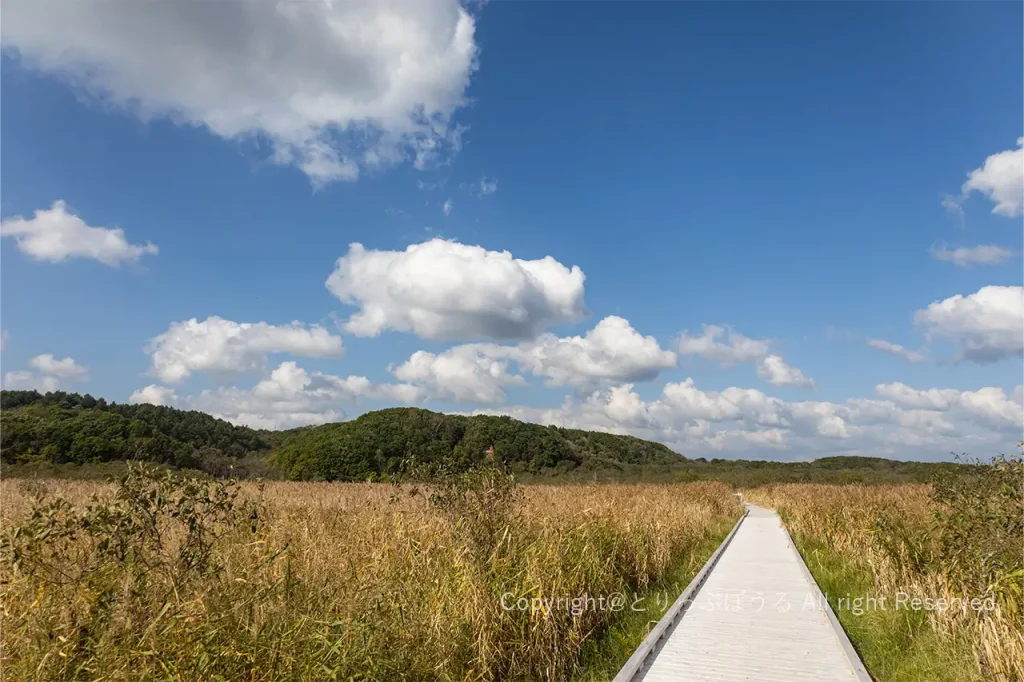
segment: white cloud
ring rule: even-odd
[[[666,384],[662,391],[662,398],[647,408],[653,413],[661,417],[668,415],[685,420],[704,420],[714,422],[740,418],[742,411],[741,406],[721,394],[704,392],[697,388],[691,377],[684,381]]]
[[[961,196],[954,196],[945,194],[941,202],[941,206],[949,213],[957,218],[961,226],[963,226],[965,216],[962,204],[965,198]]]
[[[50,209],[36,210],[33,218],[29,219],[20,216],[3,220],[0,224],[0,235],[14,238],[19,250],[38,260],[52,262],[60,262],[70,258],[90,258],[112,267],[117,267],[123,262],[137,262],[142,255],[158,253],[158,249],[154,244],[137,245],[128,243],[122,228],[90,227],[78,216],[68,212],[65,201],[55,201]]]
[[[681,334],[678,344],[678,351],[684,355],[697,355],[706,359],[718,361],[724,368],[747,362],[757,362],[769,354],[769,343],[765,340],[755,340],[734,332],[728,327],[704,324],[702,336],[696,337],[691,336],[685,331]],[[720,342],[719,337],[724,337]]]
[[[55,391],[60,388],[60,380],[55,377],[42,375],[29,371],[20,370],[7,372],[3,376],[3,389],[8,390],[34,390],[44,393]]]
[[[78,364],[70,357],[58,360],[51,354],[41,354],[30,359],[28,363],[32,370],[19,370],[5,373],[2,380],[3,388],[9,390],[36,390],[43,393],[55,391],[64,387],[69,383],[81,382],[88,378],[88,368]]]
[[[958,295],[932,303],[926,308],[915,313],[914,322],[925,327],[927,339],[941,338],[951,341],[958,349],[959,359],[984,364],[1024,353],[1024,286],[987,286],[968,296]]]
[[[343,354],[342,338],[319,326],[305,326],[298,321],[285,326],[270,325],[265,322],[251,323],[239,323],[213,316],[201,322],[194,319],[172,323],[167,331],[153,338],[146,346],[145,352],[151,356],[151,373],[165,382],[177,383],[196,371],[227,375],[265,371],[268,353],[287,353],[300,356],[337,358]]]
[[[757,374],[774,385],[781,386],[793,386],[807,388],[813,388],[815,384],[814,380],[804,375],[801,370],[787,364],[780,355],[770,354],[761,359],[757,365]]]
[[[488,196],[494,194],[498,189],[498,180],[489,180],[484,176],[476,185],[478,194],[481,196]]]
[[[607,399],[603,409],[605,414],[612,422],[625,426],[644,427],[652,424],[653,418],[647,405],[633,389],[634,384],[629,383],[609,388],[607,392]]]
[[[1024,427],[1024,408],[1015,397],[1021,393],[1021,386],[1017,387],[1013,397],[1008,397],[1003,388],[987,387],[974,391],[960,391],[953,389],[936,389],[918,390],[898,382],[888,384],[880,384],[875,387],[876,392],[902,408],[914,410],[933,410],[943,412],[959,411],[973,419],[996,426]]]
[[[787,402],[753,389],[731,387],[720,392],[698,390],[692,379],[666,385],[659,397],[645,401],[627,384],[595,392],[578,401],[569,399],[554,409],[513,406],[475,412],[508,415],[531,422],[625,434],[661,442],[690,457],[725,452],[734,457],[779,458],[782,449],[786,458],[803,458],[841,454],[939,459],[951,452],[970,450],[979,455],[996,453],[1019,440],[1024,410],[1020,402],[1007,400],[1004,390],[991,387],[962,392],[944,388],[918,392],[902,385],[879,386],[875,390],[886,399],[855,399],[842,403],[818,401]],[[1024,395],[1020,387],[1014,395]]]
[[[752,446],[758,448],[769,448],[775,450],[785,449],[788,445],[788,437],[786,432],[780,429],[770,428],[747,430],[738,429],[732,430],[720,430],[704,438],[703,442],[710,450],[719,452],[739,449],[748,449]]]
[[[59,360],[51,354],[41,354],[29,359],[29,366],[45,375],[53,376],[59,379],[71,381],[81,381],[87,378],[88,370],[69,357]]]
[[[362,168],[380,167],[410,159],[421,169],[459,148],[462,129],[452,118],[465,103],[465,91],[476,65],[475,21],[457,0],[395,0],[391,2],[118,2],[84,3],[71,0],[11,0],[5,3],[0,36],[5,47],[19,52],[23,64],[59,75],[77,88],[147,119],[161,116],[182,124],[201,126],[226,140],[259,136],[272,142],[274,161],[298,166],[316,183],[354,179]]]
[[[775,385],[794,386],[812,388],[816,385],[814,380],[807,377],[798,369],[787,364],[781,356],[770,352],[770,343],[766,340],[755,340],[733,331],[730,327],[704,324],[702,336],[692,336],[685,331],[680,335],[677,346],[681,355],[695,355],[718,362],[724,369],[743,363],[752,363],[756,365],[757,375]]]
[[[450,198],[443,203],[442,210],[445,216],[449,216],[453,210],[454,206],[453,200]]]
[[[461,400],[498,403],[504,399],[503,387],[526,384],[521,376],[508,373],[508,363],[513,360],[522,371],[547,378],[547,386],[572,386],[580,388],[611,382],[652,380],[664,369],[676,367],[676,355],[671,351],[661,349],[655,337],[641,335],[623,318],[609,315],[583,336],[561,337],[546,333],[534,340],[511,346],[488,343],[478,343],[455,346],[439,354],[420,351],[392,372],[400,379],[427,386],[437,394]]]
[[[973,265],[990,265],[999,264],[1013,256],[1014,252],[1001,246],[993,245],[979,245],[972,247],[961,247],[954,249],[949,249],[944,246],[933,246],[930,251],[931,255],[937,260],[950,262],[959,267],[969,267]]]
[[[9,334],[5,329],[0,332],[0,350],[3,350],[6,346],[9,339]]]
[[[392,370],[394,375],[400,380],[428,387],[434,396],[450,398],[461,401],[491,403],[504,401],[505,397],[503,387],[525,385],[523,377],[509,373],[507,361],[490,357],[487,351],[489,344],[468,344],[454,347],[438,354],[422,351],[416,352],[403,364]]]
[[[422,399],[423,391],[407,384],[375,384],[365,377],[359,376],[340,377],[317,372],[309,373],[292,361],[285,361],[250,389],[231,387],[208,390],[186,400],[191,407],[209,413],[232,423],[257,428],[280,429],[345,420],[344,404],[366,399],[375,399],[410,404]]]
[[[961,190],[964,198],[974,191],[981,192],[995,203],[992,213],[1012,217],[1020,215],[1024,209],[1024,137],[1017,139],[1017,148],[1000,152],[989,156],[981,167],[970,172]]]
[[[784,415],[780,421],[789,428],[804,434],[829,439],[846,439],[851,438],[855,428],[851,425],[855,420],[849,409],[844,406],[828,402],[812,401],[804,401],[795,403],[781,404],[780,409]]]
[[[549,256],[538,260],[517,260],[508,252],[499,252],[439,239],[409,246],[405,251],[368,251],[359,243],[352,244],[347,254],[339,259],[325,286],[342,301],[360,308],[343,326],[345,331],[360,336],[375,336],[386,330],[406,331],[431,339],[513,339],[532,338],[552,324],[577,322],[585,317],[584,296],[584,275],[579,267],[568,268]]]
[[[134,404],[150,404],[158,406],[177,406],[179,402],[176,392],[171,388],[154,384],[150,384],[133,392],[129,398],[129,403]]]
[[[960,392],[953,389],[936,389],[918,390],[899,382],[888,384],[880,384],[875,386],[876,393],[894,402],[901,407],[911,409],[947,410],[959,400]]]
[[[910,350],[899,344],[893,343],[883,339],[867,339],[867,345],[871,347],[900,357],[912,363],[918,363],[926,360],[926,356],[922,352]]]
[[[583,336],[559,337],[549,333],[544,334],[534,341],[521,344],[512,354],[522,368],[536,375],[548,377],[548,384],[552,386],[568,385],[581,386],[597,380],[624,381],[634,382],[652,380],[662,370],[676,367],[676,354],[669,350],[663,350],[653,336],[643,336],[633,328],[626,319],[616,316],[607,316]]]
[[[427,191],[431,191],[439,189],[445,186],[447,182],[447,178],[443,178],[435,182],[430,182],[421,180],[417,180],[416,183],[417,187],[421,190]]]

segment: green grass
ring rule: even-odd
[[[925,611],[897,610],[891,604],[892,595],[887,595],[886,608],[875,608],[856,615],[849,607],[839,608],[839,598],[866,596],[880,596],[875,592],[873,575],[845,559],[829,551],[824,543],[807,536],[794,536],[794,540],[809,569],[823,592],[872,677],[880,682],[966,682],[980,680],[969,643],[944,637],[930,627]]]
[[[618,617],[607,626],[603,633],[586,644],[580,656],[580,669],[573,677],[574,682],[605,682],[612,680],[650,631],[723,541],[735,524],[734,520],[721,524],[714,532],[697,544],[691,555],[671,568],[665,579],[635,596],[630,595],[625,607]],[[631,605],[635,598],[641,599],[637,607],[645,610],[632,611]]]

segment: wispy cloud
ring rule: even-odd
[[[419,180],[416,182],[418,189],[425,191],[431,191],[439,189],[445,186],[448,179],[444,178],[435,182],[430,182]]]
[[[964,228],[965,222],[965,214],[962,205],[965,198],[962,196],[957,196],[946,194],[942,197],[941,206],[946,212],[955,217],[959,226]]]
[[[912,363],[920,363],[927,359],[923,353],[911,350],[899,344],[893,343],[883,339],[867,339],[867,345],[871,347],[900,357]]]
[[[991,265],[1000,264],[1014,255],[1013,251],[998,245],[979,245],[972,247],[961,247],[954,249],[948,248],[943,244],[930,247],[930,254],[937,260],[950,262],[959,267],[969,267],[973,265]]]
[[[489,180],[484,176],[477,184],[478,192],[480,196],[488,196],[494,194],[498,188],[498,180]]]

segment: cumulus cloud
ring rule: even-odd
[[[584,274],[576,265],[570,269],[549,256],[538,260],[517,260],[508,252],[488,251],[483,248],[440,239],[433,239],[398,251],[367,250],[359,243],[350,244],[349,252],[338,260],[335,269],[326,282],[327,289],[345,303],[357,306],[360,310],[343,324],[343,330],[358,336],[375,336],[386,330],[407,331],[427,339],[516,339],[533,338],[551,324],[578,322],[587,314],[584,305]]]
[[[87,258],[96,260],[111,267],[117,267],[123,262],[136,262],[144,255],[158,253],[158,249],[154,244],[136,245],[128,242],[122,229],[90,226],[80,217],[68,211],[65,201],[55,201],[50,209],[36,210],[33,218],[27,219],[20,216],[3,220],[0,224],[0,235],[14,238],[18,249],[35,259],[50,262],[59,262],[72,258]]]
[[[770,352],[770,343],[766,340],[755,340],[733,331],[730,327],[704,324],[701,336],[693,336],[684,331],[679,338],[677,346],[679,353],[683,355],[695,355],[718,362],[724,368],[730,367],[743,363],[754,363],[759,376],[775,385],[811,388],[815,386],[814,380],[807,377],[798,369],[787,364],[781,356]]]
[[[60,388],[60,380],[56,377],[41,375],[37,373],[25,370],[9,371],[3,375],[3,388],[6,390],[34,390],[44,393],[55,391]]]
[[[689,420],[701,420],[715,422],[740,418],[742,406],[720,393],[707,393],[697,388],[691,377],[682,382],[668,383],[663,387],[661,399],[648,406],[648,412],[663,420],[667,417]],[[758,391],[752,391],[755,400],[767,402],[768,398]]]
[[[958,410],[974,418],[995,426],[1024,427],[1024,408],[1016,397],[1022,391],[1019,385],[1013,396],[1008,396],[1002,388],[987,387],[974,391],[960,391],[953,389],[934,389],[918,390],[898,382],[889,384],[879,384],[874,388],[878,394],[892,401],[901,408],[915,410],[948,412]]]
[[[875,386],[875,393],[894,402],[901,407],[912,409],[948,410],[959,398],[960,392],[953,389],[936,389],[918,390],[899,382],[887,384],[879,384]]]
[[[78,364],[70,357],[58,360],[51,354],[41,354],[29,359],[29,366],[44,375],[53,376],[59,379],[71,381],[82,381],[88,377],[88,369]]]
[[[462,129],[453,117],[465,103],[465,91],[476,66],[475,19],[455,0],[395,0],[391,2],[212,2],[158,3],[123,1],[84,3],[71,0],[12,0],[5,4],[0,36],[5,47],[16,51],[25,66],[51,73],[103,101],[133,112],[143,119],[164,117],[178,123],[203,127],[226,140],[257,136],[270,141],[275,162],[297,166],[316,183],[355,179],[363,168],[375,168],[410,160],[420,168],[436,163],[459,148]]]
[[[1017,148],[1004,151],[989,156],[980,168],[971,171],[962,187],[962,196],[966,197],[976,191],[985,195],[996,204],[991,212],[1009,217],[1021,215],[1024,210],[1024,137],[1017,139]]]
[[[508,362],[494,357],[488,344],[469,344],[454,347],[437,354],[424,351],[417,351],[405,362],[391,371],[400,380],[427,387],[432,395],[462,401],[489,403],[502,402],[505,398],[503,387],[525,385],[525,378],[508,372]]]
[[[70,383],[82,382],[88,378],[88,368],[77,363],[70,357],[58,360],[51,354],[41,354],[30,359],[28,363],[31,370],[19,370],[5,373],[2,380],[3,388],[9,390],[36,390],[44,393],[58,390]]]
[[[983,364],[997,361],[1007,357],[1019,357],[1024,351],[1024,286],[987,286],[968,296],[958,295],[931,303],[928,307],[915,313],[914,322],[924,327],[929,340],[939,338],[952,342],[957,349],[960,360]]]
[[[646,402],[633,390],[634,384],[629,383],[609,388],[603,410],[606,416],[615,424],[625,427],[644,427],[649,425],[654,421]]]
[[[926,360],[926,356],[921,352],[908,349],[900,344],[893,343],[883,339],[867,339],[867,345],[871,347],[900,357],[912,363],[918,363]]]
[[[509,363],[514,361],[521,371],[546,378],[548,386],[570,386],[581,388],[612,382],[653,380],[661,370],[676,367],[676,353],[661,348],[653,336],[644,337],[622,317],[608,316],[583,336],[561,337],[546,333],[536,339],[511,346],[489,343],[466,344],[453,347],[439,354],[420,351],[392,372],[400,379],[427,386],[436,394],[462,400],[482,402],[501,402],[504,398],[503,386],[525,385],[524,377],[508,372]]]
[[[549,333],[544,334],[534,341],[521,344],[512,354],[522,368],[536,375],[547,377],[550,386],[570,385],[581,386],[597,380],[627,381],[631,382],[652,380],[660,371],[677,366],[676,353],[661,348],[654,336],[643,336],[633,328],[626,319],[616,316],[607,316],[583,336],[559,337]]]
[[[727,452],[732,456],[779,458],[856,454],[938,459],[970,442],[973,452],[996,452],[1019,439],[1024,409],[1019,400],[1008,400],[1004,390],[990,387],[963,392],[940,388],[920,391],[896,384],[876,387],[881,398],[853,399],[843,403],[820,401],[787,402],[754,389],[732,387],[719,392],[700,390],[691,379],[666,385],[658,397],[644,400],[629,383],[596,391],[579,400],[568,399],[556,409],[513,406],[477,411],[488,414],[506,414],[525,421],[632,435],[661,442],[688,456]],[[1013,395],[1024,394],[1019,387]]]
[[[680,336],[678,343],[679,353],[685,355],[695,355],[719,362],[724,368],[742,363],[759,361],[769,354],[769,343],[765,340],[755,340],[735,332],[730,327],[704,324],[702,336],[693,336],[684,331]]]
[[[201,322],[195,319],[172,323],[167,331],[153,338],[144,349],[151,357],[151,373],[167,383],[178,383],[196,371],[225,375],[261,372],[266,368],[269,353],[286,353],[299,356],[337,358],[343,354],[342,339],[319,325],[306,326],[299,322],[293,322],[289,325],[277,326],[264,322],[252,323],[240,323],[213,316]]]
[[[757,374],[774,385],[781,386],[791,386],[807,388],[813,388],[815,384],[814,380],[804,375],[802,371],[787,364],[780,355],[770,354],[761,359],[757,364]]]
[[[407,384],[376,384],[361,376],[341,377],[317,372],[309,373],[292,361],[285,361],[250,389],[243,389],[235,386],[203,391],[200,395],[186,399],[190,406],[236,424],[255,428],[280,429],[345,420],[344,404],[366,399],[374,399],[409,404],[419,401],[423,396],[422,390]]]
[[[176,393],[172,388],[155,384],[151,384],[133,392],[129,398],[129,403],[134,404],[150,404],[158,406],[176,406],[180,403]]]
[[[954,249],[949,249],[943,246],[933,246],[930,251],[931,255],[937,260],[951,262],[958,267],[970,267],[974,265],[991,265],[1000,264],[1014,255],[1013,251],[997,245],[980,245],[972,247],[961,247]]]

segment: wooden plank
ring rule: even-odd
[[[743,514],[719,547],[651,631],[616,676],[612,682],[631,682],[641,670],[648,658],[656,649],[669,629],[682,615],[692,602],[694,597],[736,534],[749,510],[745,509]]]
[[[871,679],[799,555],[776,512],[746,504],[747,512],[722,546],[693,592],[686,594],[686,605],[667,615],[651,633],[649,647],[637,651],[614,681],[621,682],[640,680],[651,682],[797,682],[870,682]]]

